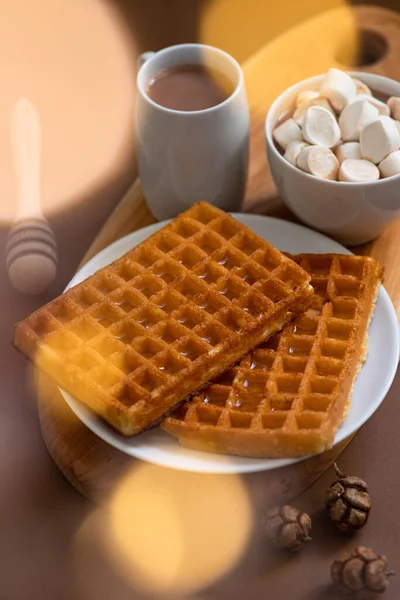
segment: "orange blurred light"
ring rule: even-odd
[[[240,63],[247,59],[254,53],[279,36],[286,33],[291,29],[315,17],[332,9],[343,7],[347,5],[346,0],[288,0],[283,3],[254,0],[210,0],[205,3],[202,17],[200,33],[200,42],[217,46],[232,54]],[[315,49],[319,41],[312,40]],[[321,30],[321,40],[324,34]]]
[[[87,0],[83,2],[72,2],[68,0],[42,0],[38,3],[24,0],[0,3],[0,70],[2,78],[2,91],[0,98],[0,222],[8,222],[16,216],[17,201],[10,143],[10,113],[17,100],[23,95],[35,106],[40,119],[42,134],[41,171],[41,201],[43,209],[48,216],[59,210],[90,198],[111,181],[118,177],[132,160],[133,108],[137,56],[132,38],[114,2],[103,0]]]
[[[240,478],[234,475],[224,476],[197,474],[161,468],[147,464],[138,464],[121,482],[100,518],[90,520],[81,530],[76,540],[79,559],[79,548],[87,547],[87,541],[93,534],[93,526],[101,529],[102,550],[116,572],[133,588],[154,594],[187,593],[196,591],[215,582],[236,565],[246,547],[251,527],[252,517],[248,496]]]

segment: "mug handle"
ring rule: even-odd
[[[139,70],[143,64],[155,54],[155,52],[153,51],[148,51],[139,55],[137,63],[137,69]]]

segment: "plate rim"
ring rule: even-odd
[[[280,468],[306,460],[309,456],[297,458],[272,459],[240,457],[225,455],[218,455],[218,462],[214,464],[205,462],[204,469],[201,465],[194,467],[182,466],[160,459],[150,458],[143,455],[148,451],[132,448],[129,453],[123,441],[116,437],[113,430],[98,428],[95,421],[90,419],[93,412],[73,396],[58,386],[61,394],[69,407],[83,424],[98,437],[118,450],[131,457],[149,462],[167,468],[203,473],[224,474],[236,474],[258,472]],[[371,403],[370,410],[365,413],[356,429],[347,435],[335,440],[333,447],[357,431],[368,421],[384,400],[390,388],[396,373],[400,350],[399,326],[395,310],[387,291],[381,286],[378,302],[382,302],[391,323],[391,329],[394,333],[392,342],[394,342],[393,363],[388,366],[387,375],[377,402]],[[64,291],[83,281],[99,269],[92,270],[93,266],[115,249],[118,254],[120,245],[124,249],[129,239],[140,234],[144,240],[173,220],[169,219],[164,221],[157,222],[131,232],[108,245],[96,254],[80,268],[67,285]],[[249,213],[229,213],[234,217],[251,227],[250,222],[256,219],[271,224],[278,221],[286,227],[302,230],[303,235],[311,232],[314,238],[337,246],[340,253],[349,255],[354,254],[336,241],[303,225],[269,216]],[[275,460],[277,465],[271,467],[263,463]],[[181,446],[185,452],[193,452]],[[141,242],[131,245],[131,249]],[[105,263],[110,264],[112,260]]]

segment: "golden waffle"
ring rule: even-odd
[[[196,449],[213,452],[258,457],[294,457],[321,452],[331,447],[335,433],[345,414],[354,380],[366,355],[367,343],[367,328],[373,311],[382,273],[380,265],[371,258],[342,255],[300,255],[292,258],[310,274],[315,293],[310,309],[252,352],[189,402],[184,404],[162,423],[162,428],[178,438],[183,445]]]
[[[15,345],[55,379],[58,384],[85,403],[122,433],[128,435],[137,433],[153,424],[180,402],[230,366],[289,321],[292,313],[301,312],[309,303],[313,290],[309,284],[310,276],[295,263],[224,212],[205,203],[199,203],[121,258],[37,311],[16,326]]]

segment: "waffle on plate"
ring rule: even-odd
[[[202,202],[196,205],[122,257],[34,313],[16,326],[15,345],[66,390],[82,401],[123,434],[132,435],[152,426],[179,403],[235,363],[253,348],[279,330],[297,313],[304,311],[313,293],[309,274],[278,250],[221,210]]]
[[[312,453],[319,453],[331,447],[337,429],[346,413],[354,380],[366,356],[367,346],[367,328],[372,315],[382,275],[382,269],[376,261],[367,257],[332,255],[300,255],[292,258],[312,276],[311,282],[316,291],[310,309],[251,353],[190,401],[184,404],[162,423],[162,428],[178,438],[183,445],[205,451],[256,457],[297,457]]]

